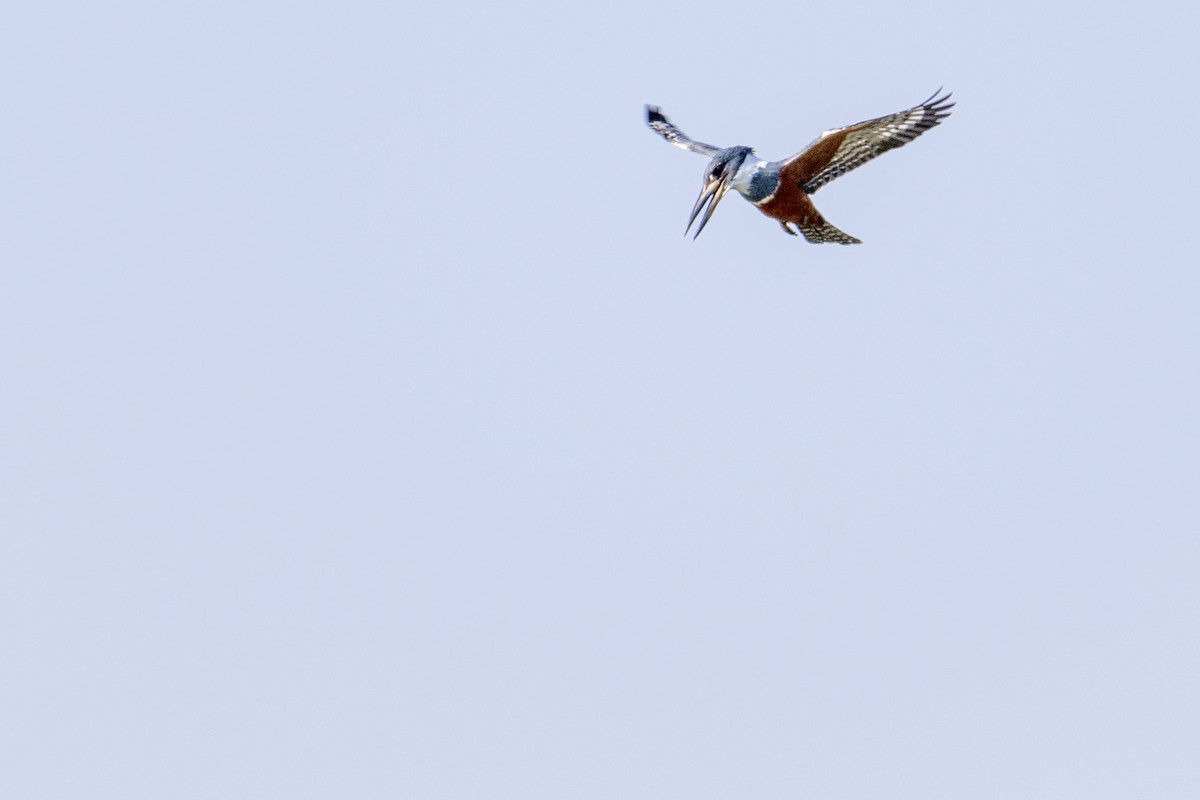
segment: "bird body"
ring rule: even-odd
[[[688,224],[688,230],[707,205],[695,236],[703,230],[720,200],[729,189],[734,189],[767,216],[777,220],[789,235],[802,234],[809,242],[862,243],[828,223],[816,208],[809,196],[823,185],[886,151],[903,145],[941,122],[954,104],[948,103],[949,93],[939,98],[936,93],[928,101],[905,111],[825,132],[800,153],[780,161],[767,161],[757,158],[752,148],[743,146],[720,148],[692,140],[670,122],[658,107],[646,106],[648,126],[676,147],[710,157],[703,187]]]

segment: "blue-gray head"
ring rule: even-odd
[[[721,149],[713,157],[705,171],[702,190],[693,210],[685,233],[685,237],[707,201],[708,205],[694,237],[698,237],[713,213],[716,207],[729,188],[733,178],[752,151],[750,147],[738,146]]]

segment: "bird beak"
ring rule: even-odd
[[[708,206],[701,220],[693,239],[698,237],[713,214],[720,201],[728,189],[729,172],[727,171],[721,178],[714,180],[707,180],[693,209],[685,234],[685,237],[707,201]]]

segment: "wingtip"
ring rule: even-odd
[[[647,123],[662,122],[666,122],[667,118],[662,113],[660,107],[654,105],[646,104],[645,107]]]
[[[925,101],[921,105],[927,107],[937,107],[937,110],[947,110],[956,104],[952,102],[947,103],[953,95],[953,91],[945,91],[943,95],[944,87],[939,87],[937,91],[935,92]]]

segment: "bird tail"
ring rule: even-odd
[[[820,218],[819,222],[810,220],[804,223],[794,223],[807,241],[811,243],[837,243],[845,245],[862,243],[860,240],[847,234]]]

